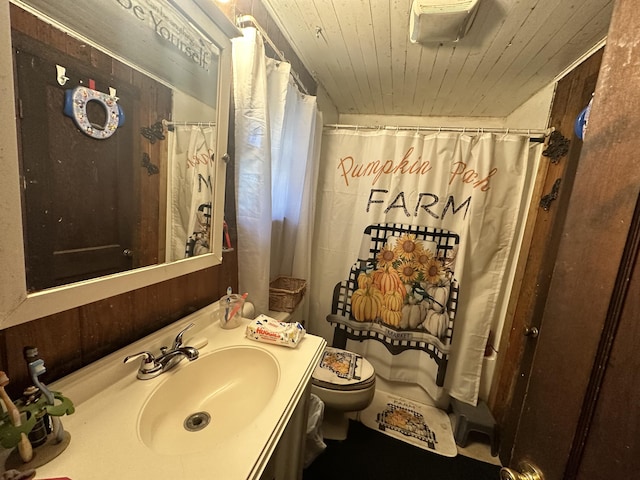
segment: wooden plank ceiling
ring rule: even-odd
[[[409,18],[412,0],[263,0],[264,4],[307,68],[326,91],[341,114],[436,116],[505,117],[542,88],[548,85],[568,67],[606,37],[614,0],[481,0],[475,21],[466,36],[456,43],[414,44],[409,41]]]

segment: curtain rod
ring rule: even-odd
[[[438,132],[480,133],[501,133],[505,134],[509,133],[529,135],[532,142],[533,141],[543,142],[545,138],[555,129],[551,128],[543,130],[539,129],[518,129],[500,128],[446,127],[410,126],[370,125],[325,124],[324,129],[329,129],[366,130],[386,130],[395,131]]]
[[[253,15],[242,15],[237,17],[236,18],[236,25],[239,27],[246,23],[252,24],[260,33],[264,39],[282,62],[292,63],[287,61],[284,55],[276,46],[270,38],[267,33],[260,25]],[[300,79],[297,73],[292,68],[290,73],[298,87],[306,94],[309,95],[308,91]]]
[[[201,122],[179,121],[172,121],[162,120],[162,123],[168,130],[173,131],[175,126],[190,126],[209,127],[213,127],[217,126],[215,122]]]

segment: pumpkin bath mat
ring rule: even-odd
[[[382,391],[376,390],[375,396],[370,406],[359,413],[360,420],[365,426],[382,432],[390,436],[437,454],[449,457],[457,456],[457,449],[449,417],[446,412],[437,408],[402,398]]]

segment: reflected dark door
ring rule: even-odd
[[[109,72],[102,72],[96,67],[89,70],[72,59],[40,43],[14,34],[14,50],[16,66],[17,104],[23,191],[27,276],[28,290],[32,291],[121,271],[132,268],[131,248],[132,244],[133,192],[133,136],[131,127],[122,126],[108,139],[95,139],[83,133],[71,118],[63,114],[65,91],[81,84],[88,87],[95,82],[95,90],[107,92],[110,85]],[[87,104],[88,120],[98,125],[105,125],[106,111],[96,101]],[[133,103],[131,89],[123,88],[121,82],[117,86],[118,103],[126,111]],[[62,87],[56,80],[56,64],[64,65],[69,81]]]

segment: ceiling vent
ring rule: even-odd
[[[410,41],[413,43],[456,42],[467,33],[472,24],[478,9],[479,0],[413,0],[410,17]]]

